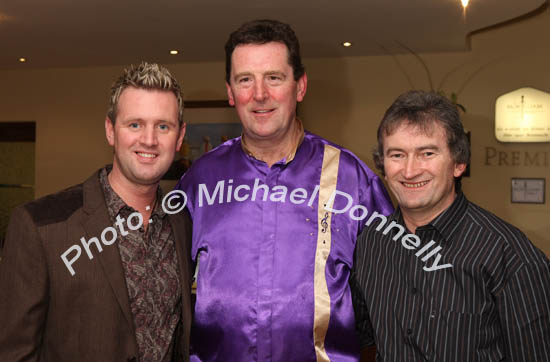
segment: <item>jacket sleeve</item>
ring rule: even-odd
[[[48,270],[42,243],[36,226],[24,206],[20,206],[13,211],[8,228],[0,265],[0,327],[0,361],[38,361],[40,357],[40,350],[42,342],[42,335],[47,315],[49,292]]]

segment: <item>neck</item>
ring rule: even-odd
[[[267,163],[269,167],[284,158],[289,156],[295,149],[300,137],[300,126],[299,121],[295,119],[288,131],[276,139],[263,139],[265,140],[245,136],[246,149],[254,155],[254,157]]]
[[[435,208],[424,210],[420,209],[420,210],[413,209],[401,208],[402,215],[407,229],[414,233],[415,233],[416,229],[417,228],[428,224],[448,208],[453,202],[456,197],[456,194],[453,189],[452,197],[449,198],[447,202],[441,205],[437,208]]]
[[[108,181],[112,188],[123,201],[129,206],[130,206],[139,212],[143,217],[144,225],[147,225],[156,201],[156,194],[159,183],[157,183],[150,185],[140,185],[131,182],[121,175],[121,173],[118,169],[115,164],[108,176]]]

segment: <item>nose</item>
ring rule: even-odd
[[[268,94],[266,85],[264,81],[262,80],[258,80],[254,85],[254,100],[258,102],[262,102],[266,100],[268,98]]]
[[[141,135],[141,140],[140,140],[143,145],[150,147],[154,147],[159,144],[158,143],[157,127],[153,125],[149,125],[145,127],[144,127],[143,131]]]
[[[407,179],[412,179],[422,173],[420,165],[420,161],[416,159],[417,158],[413,156],[407,158],[404,170],[403,171],[403,176]]]

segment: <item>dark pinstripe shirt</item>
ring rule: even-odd
[[[406,229],[399,209],[384,222],[382,217],[375,218],[362,232],[357,242],[355,263],[350,280],[356,314],[356,321],[362,346],[377,344],[377,361],[455,361],[459,362],[478,361],[550,361],[550,261],[518,229],[472,203],[459,193],[451,206],[428,224],[417,229],[415,237]]]

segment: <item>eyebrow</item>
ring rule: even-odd
[[[284,71],[276,70],[269,70],[262,73],[263,76],[270,75],[278,75],[286,77],[286,73]],[[233,79],[236,79],[243,76],[254,76],[253,72],[247,71],[243,71],[245,72],[236,73],[233,77]]]
[[[429,144],[416,148],[415,147],[415,151],[434,150],[440,150],[440,149],[437,145]],[[406,152],[404,149],[396,147],[391,147],[393,148],[388,148],[385,153],[388,154],[388,153],[397,151],[398,152]]]
[[[233,79],[236,79],[243,76],[250,76],[253,74],[250,72],[242,72],[234,74]]]

